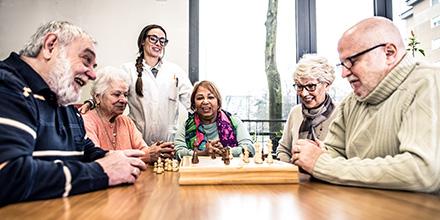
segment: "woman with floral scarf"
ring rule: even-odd
[[[213,152],[219,152],[222,148],[229,147],[234,157],[238,157],[241,153],[244,145],[246,145],[251,155],[254,155],[254,148],[249,133],[241,120],[221,108],[222,100],[220,93],[214,84],[209,81],[202,81],[195,85],[191,97],[191,107],[194,112],[190,114],[184,125],[180,126],[175,139],[175,147],[177,158],[180,159],[184,156],[191,156],[196,149],[198,156],[206,156]]]

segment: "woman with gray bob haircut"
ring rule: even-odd
[[[144,151],[146,153],[142,160],[149,163],[154,163],[159,157],[168,158],[174,157],[173,142],[162,142],[156,143],[149,147],[142,138],[142,135],[129,117],[123,114],[128,102],[127,98],[129,90],[129,77],[123,70],[113,67],[105,67],[97,70],[97,78],[91,89],[91,94],[97,107],[83,115],[87,136],[97,145],[106,150],[114,150],[137,149]]]
[[[334,67],[328,63],[327,58],[314,54],[305,54],[298,63],[296,69],[293,74],[294,86],[302,104],[294,106],[291,110],[284,128],[283,135],[279,142],[277,150],[277,156],[281,161],[294,163],[291,159],[293,154],[292,145],[299,139],[308,139],[313,141],[324,140],[327,133],[329,125],[335,116],[335,105],[328,93],[329,89],[335,78],[335,74]]]
[[[93,98],[97,95],[103,94],[111,85],[112,83],[123,82],[128,85],[129,81],[129,78],[125,72],[121,69],[110,66],[109,66],[101,68],[96,71],[97,77],[91,89],[90,93]]]

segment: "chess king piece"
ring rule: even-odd
[[[257,164],[261,164],[263,163],[262,156],[261,146],[259,142],[256,142],[255,145],[255,149],[254,162]]]
[[[192,164],[198,164],[199,163],[198,154],[196,149],[194,149],[193,152],[192,161],[191,159]]]
[[[272,151],[273,147],[272,141],[269,139],[266,145],[267,156],[265,160],[266,163],[271,164],[273,163]]]

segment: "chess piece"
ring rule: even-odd
[[[266,159],[265,160],[266,163],[271,164],[273,163],[272,151],[273,145],[271,140],[269,139],[266,145],[266,149],[268,154],[267,155]]]
[[[254,162],[257,164],[261,164],[263,163],[262,156],[261,146],[259,142],[256,142],[255,145],[255,149]]]
[[[243,153],[243,162],[248,163],[249,163],[249,153],[247,145],[244,145],[243,148],[244,152]]]
[[[172,166],[171,161],[168,157],[166,160],[165,158],[165,171],[172,171]]]
[[[153,172],[157,173],[155,172],[157,172],[157,168],[158,166],[157,162],[154,162],[154,167]]]
[[[194,149],[192,158],[191,162],[192,160],[192,164],[198,164],[199,163],[198,154],[196,149]]]
[[[227,147],[226,148],[222,153],[222,160],[223,160],[225,165],[229,165],[230,163],[230,156],[229,158],[230,153],[230,149],[231,148]]]
[[[158,165],[156,173],[158,174],[162,174],[164,171],[164,167],[163,169],[164,164],[161,159],[160,156],[157,161]]]
[[[210,147],[209,151],[208,151],[211,156],[211,159],[216,159],[215,151],[211,148]]]
[[[179,169],[179,165],[177,160],[172,160],[172,170],[173,172],[177,172]]]

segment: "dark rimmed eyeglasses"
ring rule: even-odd
[[[155,35],[147,35],[147,39],[148,39],[150,43],[155,44],[159,41],[160,45],[162,46],[166,46],[168,43],[168,39],[167,39],[164,37],[159,37]]]
[[[304,85],[298,84],[293,84],[293,87],[297,90],[295,91],[299,92],[303,91],[304,87],[308,92],[314,92],[316,90],[317,86],[318,85],[322,83],[320,82],[319,82],[315,84],[308,84]]]
[[[357,53],[345,59],[340,63],[335,66],[343,66],[347,69],[350,70],[354,64],[355,63],[355,59],[360,56],[369,52],[379,47],[386,46],[386,43],[384,43],[372,47],[365,50]]]

